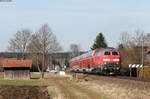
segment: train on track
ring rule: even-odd
[[[78,72],[89,73],[93,73],[105,75],[115,75],[120,74],[120,68],[121,58],[120,54],[118,50],[113,48],[101,48],[103,49],[98,49],[90,51],[79,56],[72,58],[69,62],[69,66],[70,64],[71,71]]]

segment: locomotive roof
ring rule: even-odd
[[[96,51],[106,51],[111,50],[115,50],[115,48],[111,47],[106,47],[108,48],[104,48],[96,49]]]
[[[95,51],[93,50],[89,50],[91,51],[88,51],[85,53],[79,56],[73,58],[69,61],[75,61],[73,60],[79,59],[85,55],[86,55],[90,56],[87,54],[91,54],[92,51]],[[108,48],[103,48],[97,49],[95,50],[96,52],[100,51],[104,51],[117,50],[115,48],[111,47],[106,47]]]

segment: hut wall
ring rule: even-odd
[[[14,69],[4,69],[4,78],[7,79],[30,79],[30,70],[28,69],[24,70],[18,69],[20,70]]]
[[[0,66],[0,72],[3,72],[3,68],[4,67]]]

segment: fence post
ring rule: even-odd
[[[70,80],[76,80],[77,78],[77,74],[75,73],[73,73]]]
[[[132,70],[131,67],[132,69],[131,64],[129,64],[129,68],[130,70],[129,69],[130,73],[130,78],[132,76],[132,72],[131,71]]]

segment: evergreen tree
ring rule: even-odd
[[[124,48],[123,44],[119,44],[118,47],[119,51],[120,50]]]
[[[69,67],[69,62],[66,58],[64,64],[66,67]]]
[[[107,44],[104,37],[102,33],[99,33],[97,36],[95,41],[92,47],[90,48],[93,50],[100,48],[106,48],[107,46]]]

